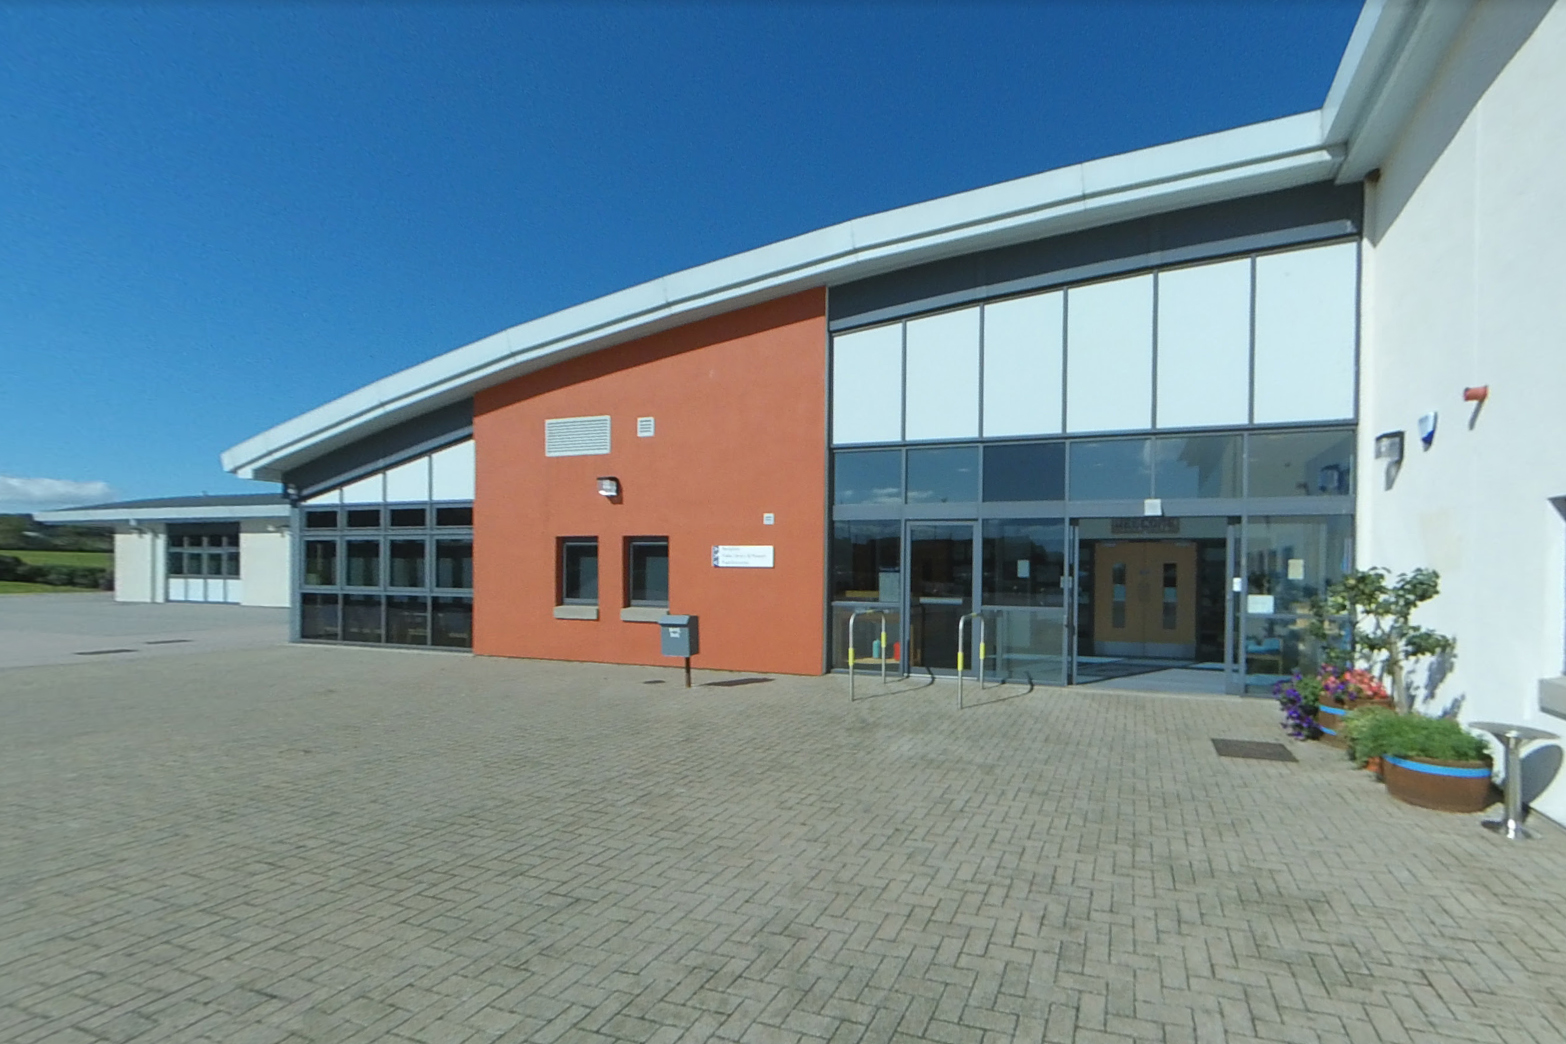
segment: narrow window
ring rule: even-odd
[[[304,584],[308,586],[337,586],[337,543],[333,540],[306,540],[305,545]]]
[[[560,590],[561,604],[598,604],[598,547],[596,539],[569,538],[561,541],[560,566]]]
[[[368,509],[352,509],[347,511],[347,527],[352,528],[378,528],[381,524],[381,512],[379,508],[370,508]]]
[[[1163,584],[1162,625],[1165,630],[1175,630],[1178,626],[1178,563],[1163,563]]]
[[[471,540],[442,540],[436,540],[436,571],[435,588],[442,589],[469,590],[473,587],[473,553]]]
[[[628,541],[628,592],[630,606],[669,606],[669,548],[667,537],[654,538],[634,538]]]

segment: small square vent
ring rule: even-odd
[[[545,420],[545,457],[555,457],[608,454],[611,450],[610,417],[606,415],[568,418],[550,419]]]
[[[645,438],[654,436],[655,432],[655,419],[652,417],[639,417],[637,420],[637,436]]]

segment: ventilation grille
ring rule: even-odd
[[[641,417],[637,419],[637,433],[638,437],[653,437],[655,434],[655,418],[651,417]]]
[[[548,419],[545,423],[545,457],[555,457],[609,454],[611,445],[610,417],[606,415],[570,418]]]

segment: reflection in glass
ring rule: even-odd
[[[1056,501],[1065,499],[1065,445],[1057,443],[1021,443],[988,445],[984,449],[984,500],[988,502],[1009,501]]]
[[[172,577],[183,576],[185,565],[185,556],[183,551],[170,551],[168,557],[168,575]]]
[[[337,544],[335,540],[307,540],[305,544],[304,567],[304,584],[308,586],[335,586],[337,582]]]
[[[1352,518],[1348,516],[1304,517],[1253,516],[1245,521],[1245,598],[1243,604],[1247,685],[1264,688],[1297,670],[1312,670],[1320,663],[1320,650],[1308,634],[1310,599],[1324,592],[1327,583],[1342,577],[1352,566]]]
[[[1062,607],[1064,595],[1061,585],[1065,560],[1065,526],[1062,520],[1018,520],[988,520],[983,527],[983,598],[985,606]]]
[[[969,524],[909,525],[909,662],[912,667],[955,669],[957,660],[959,619],[971,610],[973,585],[973,526]]]
[[[907,502],[911,504],[922,503],[968,503],[978,500],[978,470],[979,458],[977,445],[907,450]]]
[[[562,599],[564,603],[594,604],[598,603],[598,549],[596,540],[575,540],[562,542]]]
[[[226,555],[224,564],[225,568],[225,576],[231,578],[238,578],[240,575],[240,557],[238,551],[236,550]]]
[[[1064,655],[1065,627],[1065,609],[994,608],[986,611],[988,655],[985,672],[997,678],[1023,680],[1038,684],[1064,684],[1066,659]]]
[[[393,644],[422,646],[429,644],[429,618],[427,600],[424,596],[398,595],[386,598],[386,642]]]
[[[467,590],[473,587],[473,557],[471,540],[436,540],[436,588]]]
[[[1069,496],[1073,500],[1144,499],[1152,496],[1151,465],[1151,444],[1149,439],[1119,439],[1072,443],[1070,450]]]
[[[1237,498],[1242,496],[1241,479],[1241,440],[1239,436],[1195,436],[1191,437],[1163,437],[1154,441],[1154,484],[1157,497],[1173,499],[1190,498]]]
[[[341,633],[339,596],[335,594],[304,593],[301,597],[300,636],[305,639],[339,640]]]
[[[1354,453],[1354,434],[1351,430],[1325,432],[1292,432],[1250,435],[1248,450],[1248,497],[1347,495],[1352,492]]]
[[[839,452],[834,454],[834,504],[900,503],[902,499],[901,451],[895,450],[862,452]]]
[[[668,541],[664,540],[632,540],[629,546],[629,593],[631,606],[667,606],[669,602],[669,580]]]
[[[345,595],[343,599],[343,641],[377,643],[382,641],[382,600],[380,596],[366,595]]]
[[[901,523],[894,521],[835,522],[833,530],[831,598],[835,601],[855,601],[897,604],[901,601],[900,538]]]
[[[426,555],[425,542],[421,540],[392,540],[389,545],[389,559],[388,586],[399,588],[423,588],[425,584],[425,567]]]
[[[351,540],[346,542],[346,570],[345,585],[352,587],[378,587],[380,583],[379,576],[379,564],[380,542],[372,540]]]
[[[856,667],[862,670],[868,668],[878,670],[884,655],[890,673],[894,674],[901,669],[901,613],[896,607],[887,606],[885,624],[886,642],[882,645],[882,619],[875,611],[861,615],[855,626],[855,651]],[[832,609],[832,664],[834,668],[847,668],[848,630],[850,618],[855,609],[864,607],[852,605],[834,605]]]
[[[472,646],[472,600],[468,598],[438,597],[432,599],[431,626],[431,644],[436,646],[468,648]]]

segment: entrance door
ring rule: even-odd
[[[908,637],[910,667],[955,671],[957,665],[958,629],[960,618],[972,611],[974,579],[974,525],[970,523],[910,523],[908,527],[909,549],[908,557],[909,597]]]
[[[1180,659],[1192,660],[1196,653],[1196,544],[1191,541],[1103,541],[1096,545],[1094,576],[1095,585],[1093,642],[1095,655]]]

